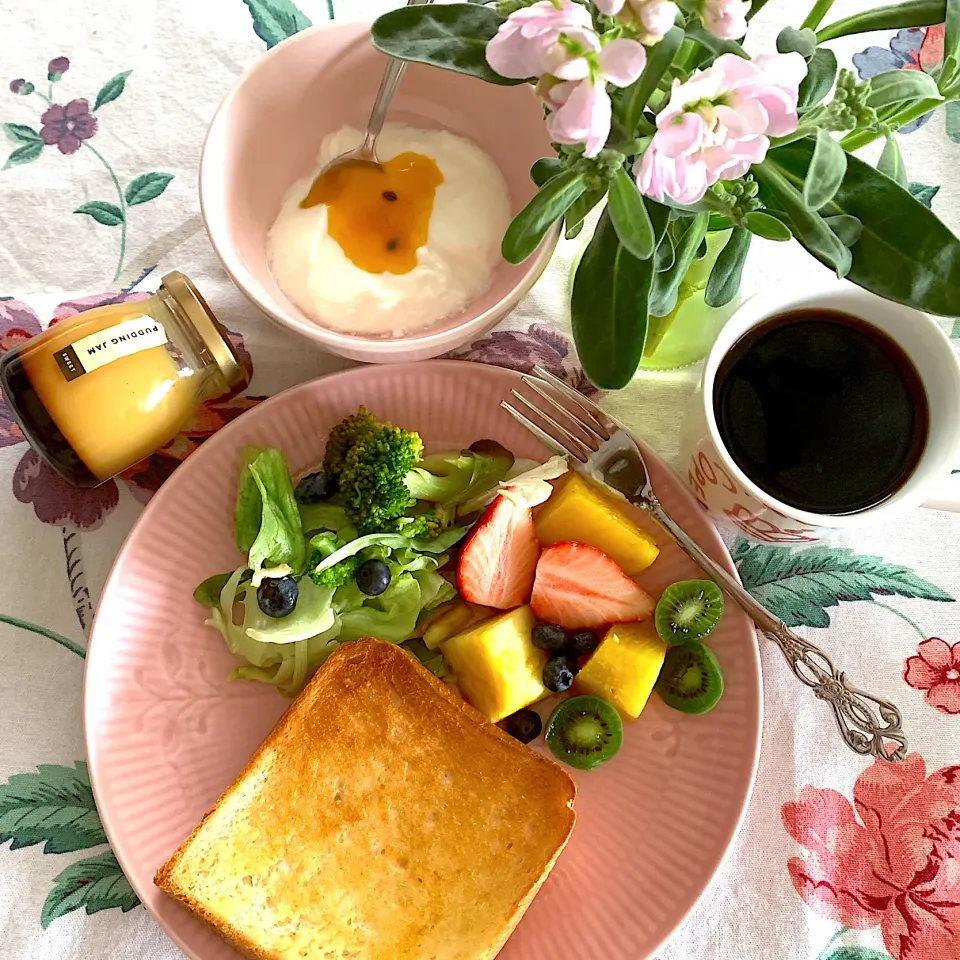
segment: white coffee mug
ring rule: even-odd
[[[720,522],[731,525],[750,539],[767,543],[815,543],[835,531],[893,519],[921,505],[960,512],[960,362],[949,339],[934,318],[916,310],[884,300],[853,285],[838,281],[791,297],[773,291],[761,293],[744,302],[723,329],[706,360],[702,379],[686,416],[681,441],[681,469],[701,505]],[[876,506],[848,515],[820,514],[798,509],[777,500],[747,477],[734,461],[720,437],[714,409],[714,385],[718,367],[731,349],[747,332],[771,317],[807,308],[833,309],[861,318],[890,336],[912,360],[927,393],[930,426],[926,446],[911,476],[892,496]]]

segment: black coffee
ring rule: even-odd
[[[771,496],[795,508],[823,514],[850,514],[875,506],[892,496],[909,478],[923,453],[928,434],[928,402],[921,379],[907,355],[892,339],[872,325],[853,316],[831,310],[811,309],[776,316],[743,335],[722,361],[715,380],[714,407],[720,434],[729,454],[746,475]]]

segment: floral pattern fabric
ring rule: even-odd
[[[348,365],[273,327],[230,285],[204,235],[194,186],[204,127],[238,73],[294,32],[339,16],[374,16],[399,0],[204,0],[202,4],[130,4],[120,0],[78,0],[68,5],[37,4],[29,17],[0,9],[0,120],[7,149],[0,161],[0,354],[83,309],[150,296],[165,272],[178,268],[191,275],[226,325],[253,381],[248,389],[206,404],[171,443],[93,491],[71,489],[31,451],[0,395],[0,666],[4,735],[0,749],[0,905],[0,955],[65,960],[120,956],[134,960],[179,960],[181,954],[144,912],[116,860],[97,812],[85,763],[80,708],[86,637],[112,559],[141,509],[181,462],[227,422],[288,386]],[[688,921],[660,954],[660,960],[769,960],[960,960],[960,641],[960,517],[919,511],[905,520],[814,547],[755,544],[724,532],[746,589],[782,618],[836,655],[866,688],[881,692],[903,709],[912,752],[901,766],[866,762],[839,744],[827,709],[808,696],[785,670],[779,651],[764,645],[765,740],[754,800],[732,854]],[[596,394],[581,370],[571,341],[567,303],[570,267],[582,240],[563,242],[543,279],[504,325],[453,353],[463,360],[529,370],[538,362],[584,393]],[[914,196],[960,230],[960,115],[950,109],[902,130],[899,138]],[[683,414],[699,373],[651,374],[601,401],[675,463]],[[866,77],[891,69],[930,70],[943,59],[943,28],[936,26],[850,38],[834,45],[839,58]],[[795,246],[761,244],[749,264],[744,290],[803,288],[822,279],[822,269]],[[756,49],[775,49],[775,23],[800,22],[792,0],[770,0],[757,20]],[[840,17],[862,10],[861,0],[836,0],[830,15]],[[960,341],[960,322],[943,327]]]

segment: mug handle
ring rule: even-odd
[[[928,500],[920,505],[925,508],[960,513],[960,468],[954,468],[949,476],[936,487]]]

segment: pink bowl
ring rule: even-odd
[[[528,292],[544,270],[560,234],[554,229],[533,256],[518,266],[500,262],[488,291],[461,312],[422,332],[399,338],[377,338],[343,334],[316,324],[282,293],[270,273],[266,256],[266,237],[289,185],[313,169],[323,136],[345,123],[364,128],[387,58],[371,46],[368,22],[327,24],[306,30],[277,45],[243,74],[221,104],[208,131],[201,158],[199,183],[202,212],[213,247],[236,285],[273,320],[312,339],[328,351],[352,359],[378,363],[418,360],[436,356],[477,338],[502,320]],[[405,73],[388,118],[422,128],[443,128],[472,139],[495,160],[507,182],[515,215],[536,192],[528,171],[537,158],[553,155],[539,103],[529,86],[501,87],[426,66],[411,65]]]

